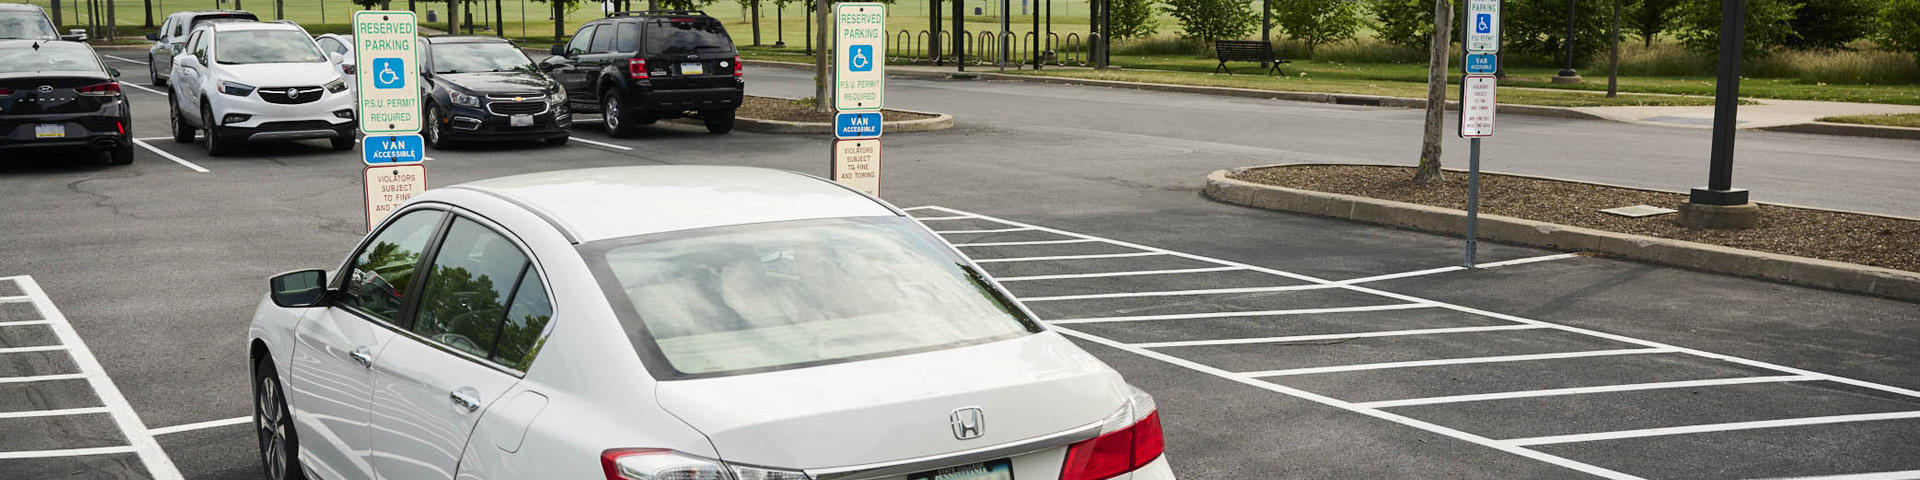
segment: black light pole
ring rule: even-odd
[[[773,46],[775,48],[785,48],[783,28],[784,24],[783,15],[784,3],[776,3],[776,33],[777,39]]]
[[[1745,22],[1747,11],[1746,0],[1722,0],[1723,6],[1717,88],[1708,187],[1691,189],[1689,202],[1682,205],[1680,223],[1691,228],[1748,228],[1757,224],[1758,210],[1749,200],[1748,190],[1732,188],[1732,172],[1739,98],[1740,73],[1743,54]]]
[[[1552,83],[1567,84],[1575,84],[1582,83],[1582,79],[1574,67],[1574,39],[1576,27],[1576,10],[1578,0],[1568,0],[1568,19],[1566,36],[1564,40],[1565,44],[1565,65],[1552,80]]]

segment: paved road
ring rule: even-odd
[[[968,148],[982,155],[1021,155],[1031,158],[1100,160],[1100,174],[1145,176],[1157,185],[1196,185],[1207,169],[1296,162],[1392,164],[1414,164],[1423,122],[1421,110],[1398,109],[1007,82],[945,81],[897,78],[889,82],[889,106],[953,113],[961,124],[996,131],[993,143],[1022,146],[1023,152],[979,144]],[[1709,131],[1600,121],[1504,115],[1498,137],[1484,142],[1484,170],[1549,176],[1682,192],[1705,184],[1710,143]],[[1761,201],[1920,217],[1920,190],[1911,187],[1920,177],[1920,141],[1744,131],[1738,136],[1735,183]],[[812,80],[809,71],[770,67],[754,69],[753,93],[797,97],[811,96]],[[1445,164],[1456,169],[1467,166],[1466,142],[1449,134]],[[1065,162],[1050,161],[1032,168],[1056,169]]]
[[[1185,478],[1578,478],[1588,474],[1626,478],[1758,478],[1919,471],[1920,399],[1919,305],[1528,248],[1486,244],[1485,260],[1544,259],[1479,271],[1437,270],[1457,262],[1457,239],[1222,205],[1198,196],[1199,176],[1209,169],[1276,161],[1273,147],[1249,146],[1196,130],[1194,147],[1117,126],[1137,119],[1089,115],[1038,130],[1016,128],[1027,112],[989,118],[954,103],[965,124],[951,131],[888,136],[884,197],[928,220],[1048,320],[1160,399],[1175,471]],[[0,468],[8,478],[142,478],[158,468],[137,449],[31,459],[9,458],[8,452],[135,446],[148,437],[185,478],[258,478],[257,453],[248,425],[220,423],[249,414],[243,345],[246,326],[268,274],[335,263],[363,232],[357,155],[312,142],[247,148],[244,155],[209,159],[200,147],[156,138],[150,145],[206,173],[143,149],[132,166],[113,167],[64,158],[38,158],[0,165],[0,226],[8,243],[0,261],[0,377],[70,376],[0,385]],[[583,128],[569,146],[510,145],[431,152],[429,182],[436,185],[560,168],[678,163],[752,165],[824,173],[825,138],[741,133],[717,137],[683,126],[657,126],[638,139],[615,140]],[[903,81],[895,85],[905,108],[945,108],[917,103],[942,90],[1049,88],[1062,96],[1130,102],[1143,93],[1015,84]],[[1213,108],[1279,115],[1310,107],[1362,119],[1405,112],[1254,101],[1220,101]],[[161,96],[135,90],[136,136],[162,137],[166,124]],[[749,74],[757,92],[789,88],[793,76],[763,68]],[[1311,135],[1277,131],[1244,144],[1322,143]],[[120,62],[132,82],[144,81],[143,68]]]

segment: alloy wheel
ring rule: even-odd
[[[287,479],[290,453],[286,451],[287,443],[287,429],[284,407],[281,403],[281,394],[276,378],[272,376],[264,376],[259,380],[258,397],[256,401],[256,421],[265,472],[270,479],[277,480]]]
[[[618,98],[608,94],[608,98],[603,103],[603,116],[605,129],[611,134],[616,133],[620,127],[621,115],[619,102]]]

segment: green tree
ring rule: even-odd
[[[1182,37],[1200,40],[1210,44],[1216,40],[1242,38],[1256,31],[1256,20],[1251,11],[1251,0],[1167,0],[1163,6],[1164,11],[1174,18],[1182,25]]]
[[[1798,7],[1790,27],[1798,35],[1788,39],[1786,45],[1795,47],[1836,48],[1866,37],[1873,32],[1882,0],[1795,0]]]
[[[1556,66],[1566,54],[1569,16],[1569,0],[1507,0],[1503,9],[1503,51],[1513,51],[1538,57],[1555,59]],[[1607,30],[1611,22],[1611,0],[1576,0],[1574,15],[1573,59],[1577,66],[1582,66],[1608,45]]]
[[[1874,37],[1875,41],[1884,49],[1915,54],[1917,63],[1920,63],[1920,0],[1887,0],[1887,4],[1883,6],[1879,16],[1878,30]]]
[[[550,12],[554,20],[554,42],[565,42],[566,38],[569,34],[565,29],[566,18],[565,13],[570,10],[583,3],[583,0],[532,0],[536,2],[548,4],[550,8]]]
[[[1792,22],[1799,6],[1792,0],[1748,0],[1748,14],[1745,27],[1744,55],[1748,58],[1764,57],[1777,47],[1786,43],[1796,35],[1792,28]],[[1690,49],[1701,52],[1717,52],[1719,48],[1719,38],[1722,15],[1722,0],[1683,0],[1674,10],[1675,24],[1673,30],[1682,42]]]
[[[1113,36],[1117,39],[1126,39],[1150,37],[1158,31],[1153,0],[1111,0],[1112,12],[1110,18]]]
[[[1275,20],[1291,39],[1298,41],[1305,45],[1308,57],[1312,57],[1316,46],[1352,39],[1358,29],[1363,23],[1360,4],[1345,0],[1274,0],[1263,2],[1273,12]]]
[[[1388,43],[1413,49],[1428,50],[1434,30],[1434,15],[1436,11],[1431,0],[1365,0],[1364,8],[1374,19],[1373,27],[1376,32],[1376,37]],[[1456,4],[1452,16],[1458,18],[1462,12],[1463,4]],[[1452,40],[1459,41],[1458,35],[1451,35]]]
[[[1654,40],[1662,33],[1666,32],[1671,24],[1671,13],[1680,0],[1635,0],[1625,20],[1627,24],[1628,29],[1641,38],[1645,47],[1651,48]]]

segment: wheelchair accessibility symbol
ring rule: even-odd
[[[372,64],[374,76],[374,88],[379,89],[398,89],[403,87],[405,82],[401,75],[402,67],[402,58],[374,58]]]
[[[849,45],[848,63],[849,71],[856,72],[865,72],[872,71],[874,64],[872,59],[873,53],[873,45]]]
[[[1481,13],[1476,15],[1475,30],[1475,34],[1488,34],[1492,33],[1492,14]]]

